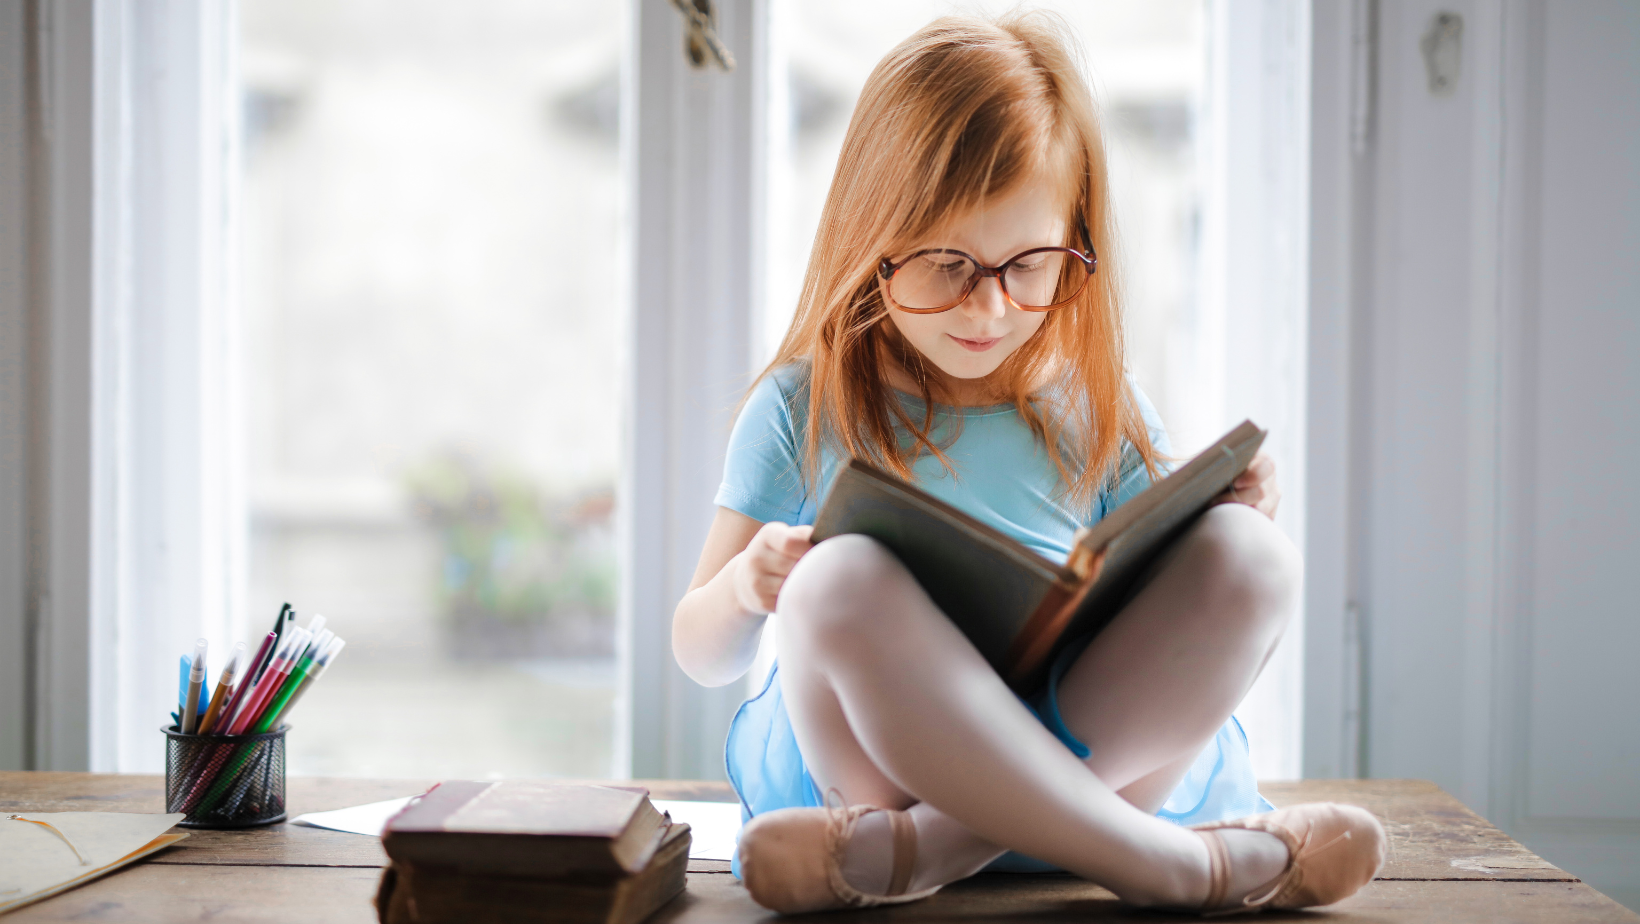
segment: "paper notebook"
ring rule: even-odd
[[[62,892],[147,856],[188,836],[184,833],[165,833],[184,817],[183,813],[149,814],[97,812],[32,813],[0,814],[0,914]]]

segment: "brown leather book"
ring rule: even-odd
[[[638,924],[675,898],[685,887],[690,840],[688,824],[671,824],[648,863],[635,873],[612,879],[600,876],[574,876],[566,878],[536,878],[465,873],[446,867],[425,867],[393,860],[384,871],[375,902],[381,924],[468,924],[475,921],[510,924]]]
[[[396,863],[497,876],[600,879],[610,880],[644,871],[667,833],[671,820],[652,806],[644,789],[526,779],[493,782],[449,781],[437,785],[389,820],[381,836],[384,850]]]
[[[1053,562],[1008,536],[897,477],[854,459],[839,472],[816,519],[814,542],[851,532],[872,536],[896,554],[931,597],[1013,689],[1026,695],[1040,687],[1054,655],[1068,642],[1102,629],[1136,590],[1147,569],[1250,464],[1266,434],[1246,420],[1212,446],[1096,524],[1079,532],[1067,563]],[[1103,552],[1103,564],[1095,574],[1094,561]]]

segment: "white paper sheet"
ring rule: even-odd
[[[691,859],[729,860],[733,857],[741,824],[741,812],[739,803],[702,802],[652,799],[656,808],[669,814],[674,821],[689,823],[691,827]]]
[[[379,837],[387,821],[415,797],[405,797],[330,811],[303,814],[291,820],[291,824],[301,825]]]
[[[728,860],[732,858],[741,824],[740,804],[673,800],[651,800],[658,810],[669,813],[673,820],[690,824],[692,837],[690,855],[692,859]],[[292,820],[294,824],[374,836],[380,835],[388,819],[404,807],[413,796],[330,811],[303,814]]]

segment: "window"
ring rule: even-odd
[[[292,773],[445,777],[544,774],[601,778],[611,773],[616,565],[612,520],[618,449],[618,85],[625,5],[487,0],[460,4],[243,0],[241,10],[244,145],[241,203],[250,519],[250,635],[254,639],[286,600],[306,615],[322,612],[349,647],[293,720]]]

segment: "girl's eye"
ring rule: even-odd
[[[951,257],[943,255],[926,255],[921,261],[925,269],[930,272],[945,274],[966,274],[967,261],[959,257]]]
[[[1046,268],[1049,262],[1045,255],[1039,255],[1012,263],[1009,268],[1009,273],[1031,273],[1038,272]]]

